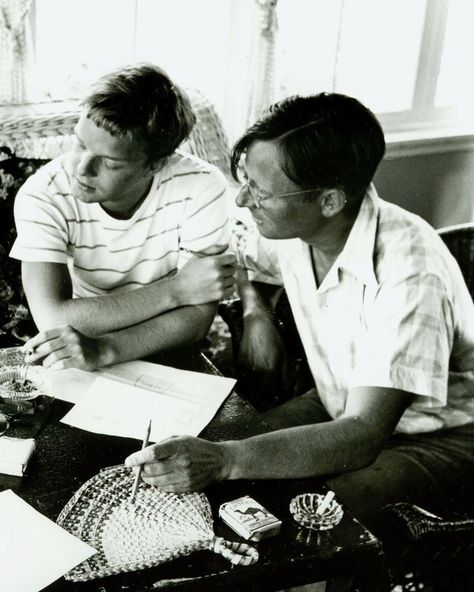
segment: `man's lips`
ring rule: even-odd
[[[76,177],[75,176],[75,181],[80,188],[86,191],[93,191],[94,189],[95,188],[82,182]]]

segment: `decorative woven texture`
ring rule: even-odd
[[[208,162],[217,166],[225,174],[230,176],[230,150],[227,136],[225,132],[220,118],[211,102],[197,89],[185,89],[189,98],[197,120],[195,125],[187,141],[183,144],[182,149],[190,152]]]
[[[401,502],[387,505],[378,516],[378,531],[383,533],[384,550],[393,583],[398,585],[395,589],[409,592],[423,589],[435,592],[464,592],[474,589],[474,570],[472,560],[474,549],[474,519],[461,519],[447,520],[432,514],[413,504]]]
[[[4,348],[0,349],[0,371],[7,370],[9,367],[23,365],[25,361],[25,355],[21,347],[12,347],[8,348]]]
[[[70,110],[60,113],[49,113],[43,114],[37,113],[25,114],[23,106],[18,112],[13,107],[7,116],[0,118],[0,141],[14,150],[17,156],[23,156],[33,158],[52,158],[70,149],[74,126],[77,122],[80,111],[78,106],[71,105]],[[219,167],[226,175],[230,175],[228,140],[220,119],[212,103],[197,89],[185,89],[191,102],[197,121],[187,141],[183,144],[182,149],[190,152],[206,161]]]
[[[32,62],[33,52],[33,44],[30,19],[29,15],[33,0],[0,0],[0,62],[2,66],[0,70],[0,103],[22,102],[27,99],[28,92],[29,68]]]
[[[140,481],[134,502],[130,501],[134,478],[132,470],[121,465],[107,468],[83,484],[61,512],[57,521],[59,525],[97,550],[96,554],[66,574],[66,580],[81,581],[152,567],[195,551],[208,549],[221,554],[234,564],[251,566],[258,558],[258,551],[248,545],[226,541],[214,535],[211,509],[204,493],[180,494],[168,493]]]
[[[474,301],[474,223],[463,224],[455,225],[438,229],[439,234],[451,252],[458,262],[471,295]]]
[[[247,125],[251,125],[256,120],[260,118],[264,110],[272,103],[274,98],[275,42],[276,33],[278,28],[277,15],[277,0],[254,0],[253,7],[253,29],[250,53],[249,90],[247,117]]]
[[[10,147],[20,157],[40,159],[50,159],[70,149],[72,144],[72,136],[74,127],[78,119],[79,111],[75,110],[62,113],[16,115],[12,109],[12,115],[0,119],[0,139],[2,143]]]

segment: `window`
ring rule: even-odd
[[[356,96],[379,115],[386,131],[429,129],[445,125],[466,125],[473,110],[473,76],[468,64],[468,56],[474,54],[474,37],[470,30],[474,15],[474,3],[470,0],[279,0],[277,6],[278,26],[274,37],[275,67],[273,80],[275,100],[296,93],[306,94],[323,91],[336,91]],[[246,105],[252,61],[251,40],[255,27],[255,0],[36,0],[33,13],[35,37],[37,98],[59,99],[79,95],[86,83],[115,66],[136,61],[153,61],[163,66],[177,82],[185,86],[199,88],[217,107],[232,139],[246,126]]]
[[[323,0],[279,0],[279,30],[277,62],[280,66],[277,94],[281,97],[295,92],[306,93],[327,90],[345,93],[356,97],[378,114],[386,131],[398,131],[464,123],[473,103],[474,77],[467,64],[468,56],[474,54],[474,37],[470,29],[474,15],[474,3],[470,0],[336,0],[330,3]]]

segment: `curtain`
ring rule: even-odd
[[[30,80],[30,71],[33,55],[33,47],[29,15],[33,0],[0,0],[0,65],[0,104],[24,103],[28,100]]]
[[[246,124],[250,125],[261,116],[263,110],[269,106],[274,100],[275,48],[275,37],[278,26],[277,19],[277,0],[254,0],[254,22],[251,45],[249,79],[249,91]]]

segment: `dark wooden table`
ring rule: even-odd
[[[303,528],[294,522],[289,512],[290,499],[301,492],[324,492],[324,483],[315,479],[298,480],[237,481],[214,484],[205,490],[214,513],[216,533],[230,540],[241,540],[216,517],[220,503],[245,495],[251,495],[282,520],[282,529],[279,535],[254,544],[258,549],[261,559],[252,567],[234,567],[225,559],[208,551],[201,551],[154,568],[83,583],[68,583],[62,578],[44,590],[51,592],[148,592],[164,589],[172,591],[204,591],[225,590],[229,592],[279,590],[288,587],[357,573],[375,581],[382,577],[382,555],[378,540],[355,519],[347,508],[340,524],[330,531],[316,532]],[[125,457],[139,447],[137,440],[114,437],[86,432],[61,423],[60,418],[71,408],[70,404],[57,400],[47,411],[37,417],[32,425],[15,428],[9,435],[35,436],[37,443],[37,453],[30,463],[27,475],[22,478],[0,475],[0,490],[11,489],[41,513],[53,520],[79,486],[104,467],[122,463]],[[267,427],[253,408],[233,391],[201,436],[212,440],[237,439],[267,431]],[[208,372],[218,372],[200,352],[191,351],[154,360],[177,367]]]

